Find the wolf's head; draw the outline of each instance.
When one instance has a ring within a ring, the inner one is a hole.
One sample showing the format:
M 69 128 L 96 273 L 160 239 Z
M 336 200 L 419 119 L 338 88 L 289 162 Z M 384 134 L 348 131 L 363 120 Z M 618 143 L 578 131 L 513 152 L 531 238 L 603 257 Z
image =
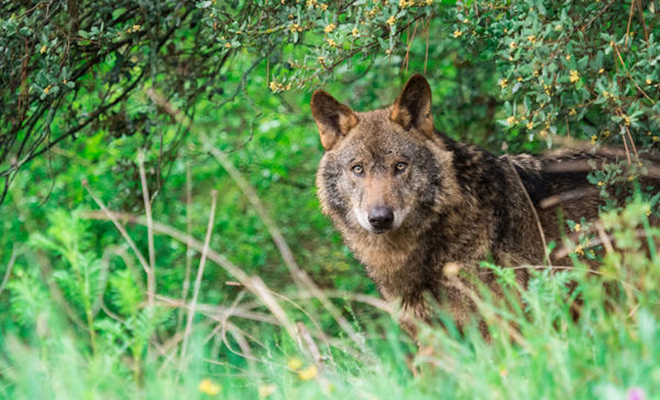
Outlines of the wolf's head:
M 363 228 L 374 235 L 392 232 L 404 227 L 413 229 L 424 224 L 424 219 L 452 200 L 449 194 L 457 188 L 451 165 L 451 153 L 446 150 L 441 139 L 435 132 L 431 110 L 431 88 L 422 75 L 414 75 L 409 80 L 392 107 L 368 112 L 355 112 L 322 90 L 316 91 L 312 96 L 311 111 L 319 129 L 322 144 L 326 151 L 320 165 L 317 177 L 318 193 L 324 213 L 330 216 L 340 228 L 351 230 Z

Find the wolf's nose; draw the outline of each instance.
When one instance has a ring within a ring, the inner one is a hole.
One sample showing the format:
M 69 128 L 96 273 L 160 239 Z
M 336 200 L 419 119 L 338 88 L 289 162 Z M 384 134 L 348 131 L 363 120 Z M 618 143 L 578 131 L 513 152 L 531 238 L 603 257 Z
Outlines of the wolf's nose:
M 379 206 L 374 208 L 370 211 L 368 216 L 369 222 L 373 227 L 377 229 L 382 230 L 391 229 L 394 218 L 393 212 L 392 208 Z

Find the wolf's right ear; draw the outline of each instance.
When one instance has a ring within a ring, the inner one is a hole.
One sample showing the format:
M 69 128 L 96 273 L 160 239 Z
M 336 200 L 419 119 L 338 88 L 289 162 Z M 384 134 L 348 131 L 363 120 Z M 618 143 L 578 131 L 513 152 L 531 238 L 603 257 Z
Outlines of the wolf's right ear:
M 318 90 L 313 93 L 311 101 L 311 111 L 319 130 L 321 142 L 325 150 L 329 150 L 358 123 L 358 119 L 354 112 L 347 106 L 339 102 L 326 92 L 322 90 Z
M 390 118 L 408 130 L 412 125 L 426 135 L 433 138 L 435 129 L 431 113 L 432 95 L 430 86 L 425 78 L 419 74 L 415 74 L 409 79 L 401 93 L 394 104 Z

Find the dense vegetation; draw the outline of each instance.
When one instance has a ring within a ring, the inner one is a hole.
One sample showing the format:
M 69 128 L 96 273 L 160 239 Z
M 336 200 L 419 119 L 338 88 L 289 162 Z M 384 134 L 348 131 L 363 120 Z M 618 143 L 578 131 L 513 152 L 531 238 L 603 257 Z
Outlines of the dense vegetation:
M 480 313 L 488 324 L 493 340 L 487 344 L 474 326 L 459 335 L 445 316 L 446 329 L 423 328 L 421 352 L 398 328 L 389 309 L 318 208 L 313 181 L 322 150 L 308 107 L 311 89 L 323 87 L 359 111 L 389 105 L 412 72 L 425 73 L 433 87 L 435 125 L 454 138 L 473 143 L 499 154 L 569 146 L 620 146 L 628 156 L 589 177 L 597 188 L 636 181 L 636 158 L 660 149 L 660 19 L 655 1 L 358 1 L 71 1 L 61 2 L 6 1 L 0 5 L 0 194 L 0 397 L 9 399 L 146 398 L 466 398 L 547 398 L 651 399 L 660 392 L 660 258 L 655 251 L 660 231 L 648 224 L 652 216 L 660 217 L 657 188 L 640 188 L 625 208 L 605 206 L 600 222 L 565 221 L 572 234 L 564 242 L 575 264 L 537 271 L 528 289 L 517 287 L 508 271 L 486 263 L 508 290 L 506 302 L 478 292 Z M 573 318 L 575 296 L 579 296 L 580 319 Z M 592 272 L 584 261 L 596 259 L 600 267 Z

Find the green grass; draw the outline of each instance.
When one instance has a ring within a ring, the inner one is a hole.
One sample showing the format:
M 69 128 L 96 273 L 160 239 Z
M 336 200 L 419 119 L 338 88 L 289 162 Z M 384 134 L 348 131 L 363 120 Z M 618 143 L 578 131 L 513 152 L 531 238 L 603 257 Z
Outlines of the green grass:
M 645 223 L 647 205 L 634 202 L 620 214 L 610 213 L 602 217 L 607 230 L 612 228 L 621 248 L 605 256 L 598 273 L 591 273 L 575 253 L 575 269 L 555 272 L 537 270 L 527 289 L 518 287 L 510 271 L 483 264 L 499 277 L 509 301 L 494 299 L 482 292 L 479 311 L 489 327 L 491 339 L 486 342 L 474 323 L 460 335 L 440 310 L 445 328 L 423 326 L 419 337 L 424 350 L 419 352 L 388 314 L 354 300 L 349 294 L 333 299 L 352 329 L 342 330 L 318 301 L 301 287 L 282 293 L 260 291 L 253 276 L 233 300 L 216 304 L 198 304 L 199 310 L 187 339 L 184 332 L 186 310 L 159 297 L 154 307 L 147 304 L 145 294 L 129 268 L 107 279 L 102 261 L 86 250 L 89 228 L 79 212 L 51 216 L 51 229 L 31 239 L 32 249 L 49 248 L 53 263 L 63 263 L 52 276 L 57 286 L 45 279 L 44 270 L 26 269 L 16 263 L 16 275 L 7 286 L 10 305 L 0 341 L 0 397 L 10 399 L 235 399 L 254 398 L 291 399 L 440 399 L 650 399 L 660 392 L 659 262 L 656 256 L 648 257 L 639 240 L 624 240 Z M 572 299 L 580 294 L 580 318 L 571 315 Z M 646 228 L 646 234 L 653 238 L 658 229 Z M 567 282 L 577 282 L 577 288 L 569 291 Z M 16 259 L 30 260 L 28 251 Z M 234 312 L 229 319 L 222 316 L 228 309 Z M 183 358 L 181 346 L 190 341 Z

